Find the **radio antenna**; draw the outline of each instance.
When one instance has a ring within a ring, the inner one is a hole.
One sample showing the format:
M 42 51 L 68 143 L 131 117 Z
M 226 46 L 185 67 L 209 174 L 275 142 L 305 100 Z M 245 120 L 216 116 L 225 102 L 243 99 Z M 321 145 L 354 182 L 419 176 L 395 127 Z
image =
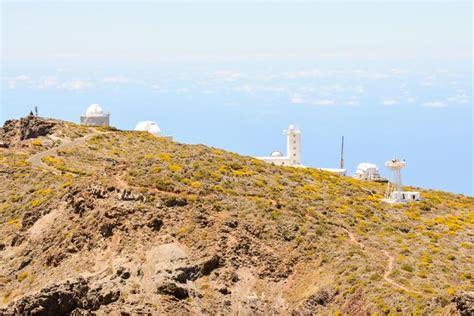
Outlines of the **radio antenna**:
M 344 169 L 344 136 L 342 136 L 341 151 L 340 165 L 340 169 Z

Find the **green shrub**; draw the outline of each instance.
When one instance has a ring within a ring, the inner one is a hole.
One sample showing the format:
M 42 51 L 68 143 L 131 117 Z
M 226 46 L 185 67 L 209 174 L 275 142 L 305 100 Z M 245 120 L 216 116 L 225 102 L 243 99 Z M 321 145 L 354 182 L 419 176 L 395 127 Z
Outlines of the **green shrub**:
M 20 282 L 24 281 L 28 276 L 29 275 L 28 272 L 24 271 L 17 275 L 17 280 Z
M 414 271 L 414 269 L 411 265 L 407 264 L 403 264 L 401 267 L 401 269 L 405 271 L 410 272 L 410 273 Z

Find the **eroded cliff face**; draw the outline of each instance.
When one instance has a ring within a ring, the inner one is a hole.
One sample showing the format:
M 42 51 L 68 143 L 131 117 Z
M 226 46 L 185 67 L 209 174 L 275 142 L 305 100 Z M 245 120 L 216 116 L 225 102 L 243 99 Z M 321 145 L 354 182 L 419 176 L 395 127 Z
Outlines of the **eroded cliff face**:
M 64 125 L 59 122 L 52 120 L 47 120 L 32 115 L 25 117 L 18 120 L 10 120 L 6 121 L 0 133 L 0 141 L 8 147 L 12 146 L 16 144 L 21 144 L 21 141 L 48 135 L 53 134 L 54 130 Z
M 472 241 L 474 198 L 422 189 L 423 201 L 404 205 L 391 205 L 380 202 L 385 188 L 382 184 L 355 180 L 312 169 L 281 168 L 214 148 L 178 144 L 149 134 L 79 126 L 69 123 L 31 117 L 6 123 L 1 138 L 8 141 L 8 148 L 0 148 L 0 314 L 72 315 L 121 313 L 134 315 L 139 313 L 160 314 L 330 314 L 365 315 L 369 313 L 413 313 L 460 315 L 472 315 Z M 40 156 L 42 163 L 30 163 L 28 159 L 47 150 L 48 155 Z

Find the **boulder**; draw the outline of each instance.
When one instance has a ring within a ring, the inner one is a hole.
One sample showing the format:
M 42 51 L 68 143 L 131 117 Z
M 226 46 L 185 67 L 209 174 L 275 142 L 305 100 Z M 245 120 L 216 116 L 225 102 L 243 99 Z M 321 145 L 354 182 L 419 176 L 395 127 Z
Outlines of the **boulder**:
M 185 299 L 189 297 L 189 293 L 188 290 L 183 287 L 178 286 L 176 283 L 169 282 L 161 285 L 157 287 L 157 291 L 156 289 L 157 294 L 168 295 L 173 297 L 179 300 Z

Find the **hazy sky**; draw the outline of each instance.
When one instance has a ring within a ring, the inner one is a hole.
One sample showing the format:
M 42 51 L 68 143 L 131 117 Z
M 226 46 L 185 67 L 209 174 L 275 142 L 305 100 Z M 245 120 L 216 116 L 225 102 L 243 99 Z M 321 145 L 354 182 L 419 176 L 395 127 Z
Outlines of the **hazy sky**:
M 76 121 L 90 103 L 99 103 L 112 114 L 112 124 L 122 129 L 133 129 L 138 120 L 155 120 L 167 134 L 173 134 L 179 142 L 202 143 L 248 155 L 263 156 L 274 150 L 284 150 L 285 144 L 281 131 L 290 124 L 297 124 L 302 131 L 303 163 L 310 166 L 337 167 L 340 137 L 346 135 L 346 161 L 351 175 L 359 162 L 375 162 L 384 174 L 383 162 L 396 157 L 407 159 L 409 165 L 403 177 L 408 184 L 474 195 L 473 187 L 472 54 L 472 6 L 471 2 L 312 2 L 256 2 L 64 1 L 45 2 L 1 1 L 1 77 L 0 120 L 19 117 L 28 113 L 34 105 L 39 106 L 41 115 Z
M 166 2 L 156 1 L 134 2 L 67 1 L 48 3 L 8 1 L 2 5 L 2 37 L 4 62 L 22 62 L 39 61 L 43 62 L 72 61 L 81 63 L 118 61 L 125 62 L 195 61 L 204 62 L 247 60 L 317 60 L 321 59 L 342 60 L 436 60 L 443 59 L 458 60 L 472 57 L 472 43 L 465 40 L 471 37 L 472 6 L 470 2 L 427 2 L 415 3 L 407 1 L 397 3 L 365 2 L 345 2 L 336 3 L 314 2 L 253 3 L 245 2 Z

